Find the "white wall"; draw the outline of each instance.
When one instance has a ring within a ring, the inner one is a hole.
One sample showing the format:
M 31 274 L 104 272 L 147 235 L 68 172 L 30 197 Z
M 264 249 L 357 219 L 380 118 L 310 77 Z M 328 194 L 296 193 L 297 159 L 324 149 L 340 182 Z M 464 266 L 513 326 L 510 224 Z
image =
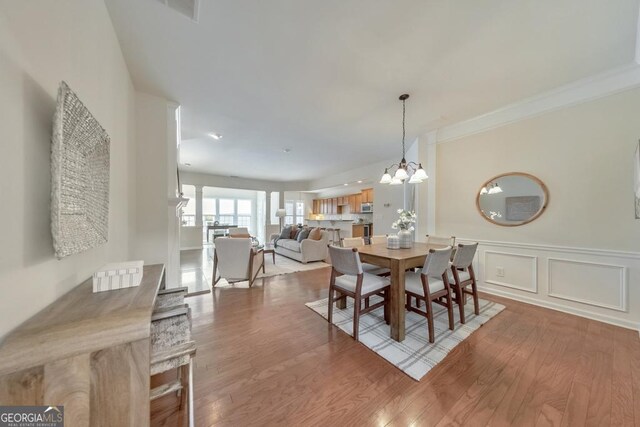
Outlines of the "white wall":
M 637 329 L 640 317 L 640 221 L 634 219 L 632 158 L 640 133 L 640 122 L 637 117 L 640 106 L 640 89 L 634 89 L 589 102 L 565 108 L 437 145 L 437 202 L 436 229 L 438 235 L 454 235 L 462 239 L 480 241 L 477 267 L 482 289 L 489 292 Z M 493 176 L 510 171 L 527 172 L 540 178 L 549 187 L 550 199 L 546 211 L 535 221 L 519 227 L 502 227 L 486 222 L 475 209 L 475 197 L 481 185 Z M 498 266 L 506 269 L 503 277 L 497 274 Z
M 169 174 L 168 142 L 169 138 L 168 113 L 171 103 L 162 98 L 138 92 L 135 97 L 137 156 L 136 181 L 137 206 L 136 219 L 137 238 L 133 247 L 133 258 L 144 260 L 145 264 L 168 263 L 170 257 L 168 243 L 170 241 L 169 230 L 170 211 L 168 190 Z M 167 286 L 177 286 L 175 277 L 171 279 L 167 276 L 168 281 Z
M 135 176 L 134 113 L 134 90 L 105 6 L 101 0 L 71 0 L 50 2 L 16 1 L 0 1 L 0 120 L 0 192 L 6 199 L 0 214 L 0 222 L 4 225 L 0 250 L 0 337 L 84 280 L 105 263 L 129 259 L 129 245 L 135 235 L 135 189 L 132 184 Z M 52 122 L 58 85 L 61 80 L 66 81 L 109 134 L 111 138 L 111 162 L 109 240 L 106 245 L 58 261 L 54 256 L 50 227 L 50 146 Z

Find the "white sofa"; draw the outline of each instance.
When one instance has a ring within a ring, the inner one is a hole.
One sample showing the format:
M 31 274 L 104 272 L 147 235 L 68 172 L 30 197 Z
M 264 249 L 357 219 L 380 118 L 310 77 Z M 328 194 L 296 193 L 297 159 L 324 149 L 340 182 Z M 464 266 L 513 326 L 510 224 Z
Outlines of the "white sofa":
M 328 253 L 329 235 L 326 231 L 322 230 L 320 240 L 305 239 L 300 242 L 292 239 L 278 239 L 275 249 L 275 252 L 280 255 L 296 260 L 304 264 L 314 261 L 322 261 L 328 257 Z M 275 238 L 279 237 L 280 233 L 275 233 L 270 236 L 270 241 L 273 242 Z

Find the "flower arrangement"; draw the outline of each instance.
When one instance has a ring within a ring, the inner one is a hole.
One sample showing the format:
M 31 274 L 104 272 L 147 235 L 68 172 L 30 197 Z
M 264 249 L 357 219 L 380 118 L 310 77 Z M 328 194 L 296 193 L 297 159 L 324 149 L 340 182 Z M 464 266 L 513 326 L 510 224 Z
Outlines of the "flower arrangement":
M 409 211 L 401 209 L 398 209 L 397 213 L 399 214 L 399 219 L 392 223 L 392 229 L 396 229 L 412 231 L 415 229 L 413 225 L 416 221 L 416 216 L 415 211 Z

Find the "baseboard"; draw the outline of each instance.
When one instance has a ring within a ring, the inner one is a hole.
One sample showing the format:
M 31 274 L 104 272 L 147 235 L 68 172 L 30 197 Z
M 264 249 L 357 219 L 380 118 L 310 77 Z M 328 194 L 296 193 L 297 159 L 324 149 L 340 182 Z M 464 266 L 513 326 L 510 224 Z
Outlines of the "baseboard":
M 197 246 L 193 247 L 181 247 L 180 249 L 181 251 L 190 250 L 202 250 L 203 248 L 203 246 Z
M 558 311 L 578 316 L 629 329 L 636 331 L 640 334 L 640 324 L 633 321 L 629 321 L 601 314 L 566 306 L 513 293 L 507 291 L 497 290 L 478 285 L 478 290 L 485 293 L 502 297 L 529 304 Z

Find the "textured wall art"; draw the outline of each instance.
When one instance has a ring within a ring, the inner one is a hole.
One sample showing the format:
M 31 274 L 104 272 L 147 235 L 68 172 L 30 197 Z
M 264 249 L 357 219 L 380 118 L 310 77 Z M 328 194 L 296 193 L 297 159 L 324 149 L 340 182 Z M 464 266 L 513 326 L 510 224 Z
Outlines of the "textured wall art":
M 106 243 L 108 239 L 110 157 L 110 137 L 65 82 L 61 82 L 58 92 L 56 110 L 54 118 L 51 159 L 52 194 L 51 199 L 51 225 L 55 255 L 60 258 L 75 254 Z

